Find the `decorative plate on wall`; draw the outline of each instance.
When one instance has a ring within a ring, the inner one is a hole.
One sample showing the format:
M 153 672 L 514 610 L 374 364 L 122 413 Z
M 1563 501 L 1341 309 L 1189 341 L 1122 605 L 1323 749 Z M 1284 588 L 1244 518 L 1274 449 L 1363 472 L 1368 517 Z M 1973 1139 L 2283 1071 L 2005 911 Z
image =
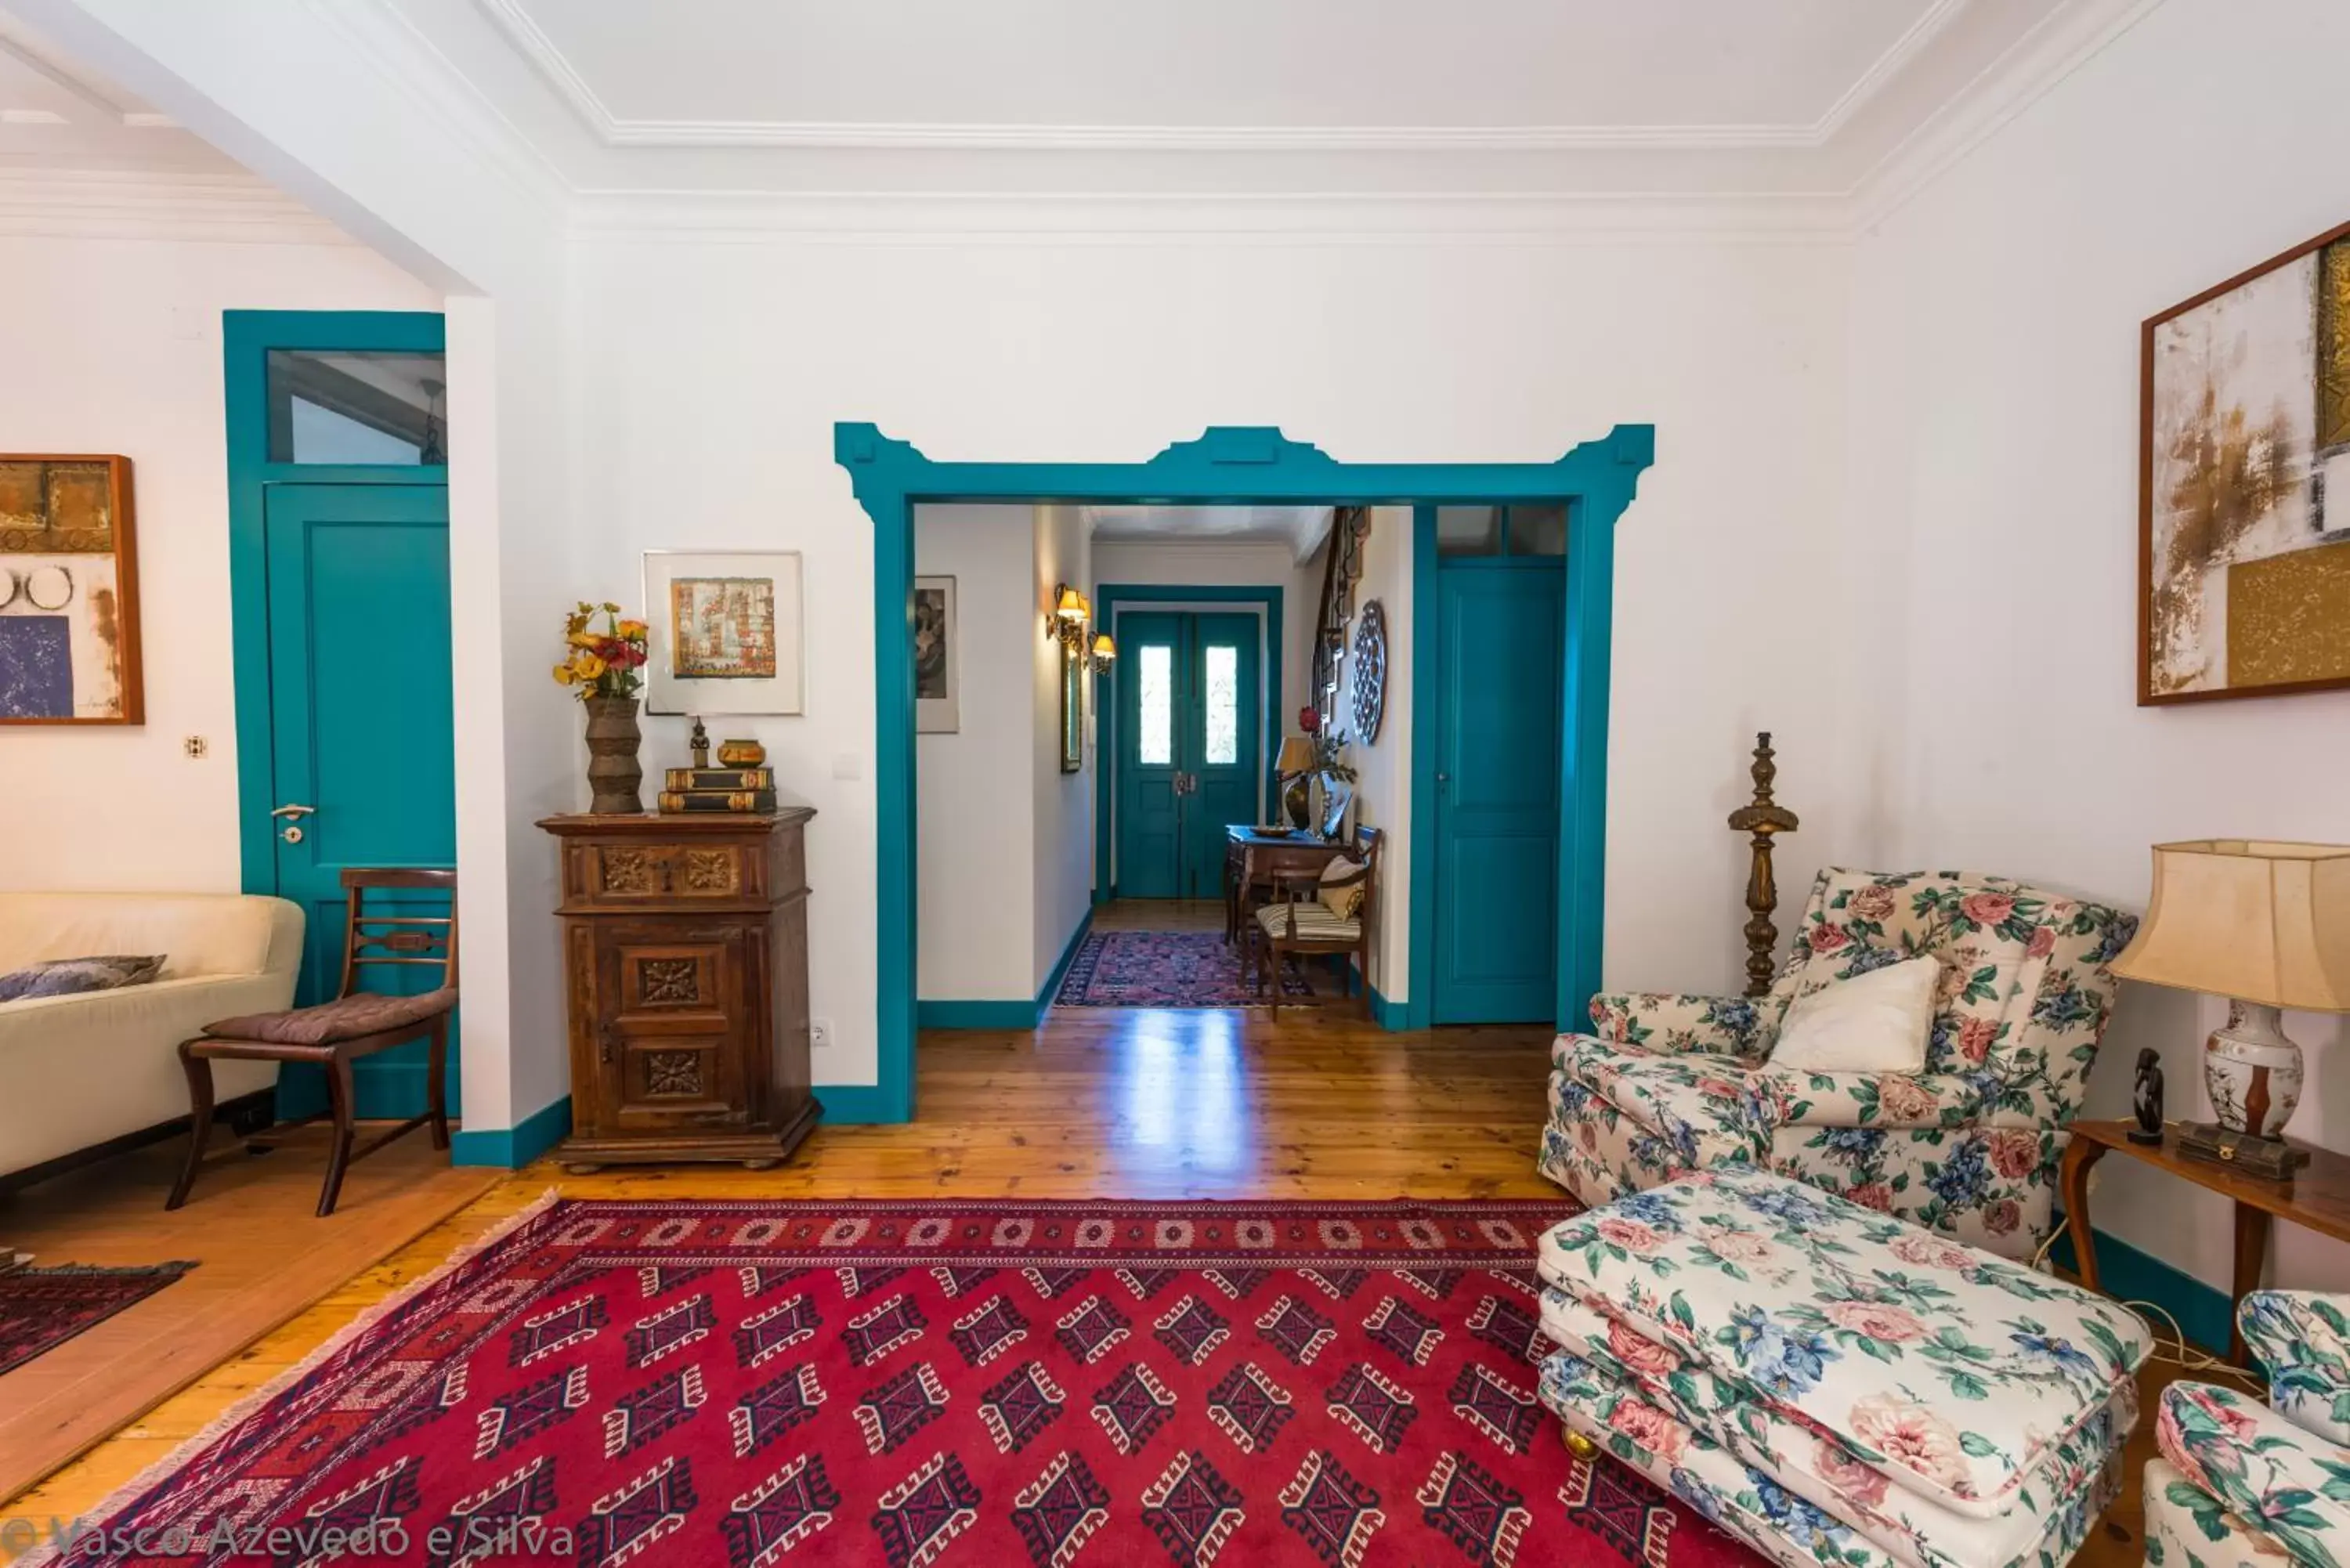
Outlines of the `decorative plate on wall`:
M 1384 689 L 1387 671 L 1388 636 L 1382 604 L 1373 599 L 1363 606 L 1354 640 L 1351 678 L 1356 742 L 1367 745 L 1376 742 L 1383 716 Z

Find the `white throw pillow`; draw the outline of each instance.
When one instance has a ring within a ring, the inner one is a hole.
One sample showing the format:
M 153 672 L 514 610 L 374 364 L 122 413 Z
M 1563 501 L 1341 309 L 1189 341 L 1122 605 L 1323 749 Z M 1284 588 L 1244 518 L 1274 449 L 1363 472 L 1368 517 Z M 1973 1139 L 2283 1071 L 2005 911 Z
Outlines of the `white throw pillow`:
M 1928 1055 L 1940 964 L 1932 957 L 1918 957 L 1833 982 L 1793 1002 L 1783 1019 L 1770 1060 L 1772 1066 L 1804 1070 L 1916 1073 L 1923 1070 Z

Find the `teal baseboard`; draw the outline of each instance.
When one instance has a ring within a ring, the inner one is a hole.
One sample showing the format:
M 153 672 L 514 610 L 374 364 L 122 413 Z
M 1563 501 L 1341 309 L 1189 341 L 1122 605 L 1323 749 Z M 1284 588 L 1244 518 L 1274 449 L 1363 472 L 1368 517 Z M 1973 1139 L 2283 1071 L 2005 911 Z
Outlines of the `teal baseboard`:
M 910 1106 L 897 1093 L 879 1085 L 816 1085 L 812 1092 L 823 1109 L 822 1125 L 883 1125 L 903 1123 L 911 1119 Z
M 1083 914 L 1053 970 L 1035 999 L 1035 1023 L 1041 1025 L 1045 1015 L 1055 1000 L 1069 969 L 1090 932 L 1093 915 L 1090 907 Z
M 556 1145 L 570 1132 L 572 1106 L 567 1095 L 526 1116 L 513 1127 L 492 1129 L 461 1128 L 452 1135 L 451 1157 L 452 1165 L 520 1169 Z
M 933 1030 L 1030 1030 L 1035 1026 L 1036 1008 L 1033 999 L 1006 1000 L 920 1000 L 915 1004 L 918 1028 Z
M 1381 1029 L 1390 1032 L 1399 1032 L 1409 1028 L 1408 1003 L 1391 1001 L 1384 997 L 1375 985 L 1368 989 L 1374 1019 Z
M 2189 1341 L 2216 1354 L 2224 1352 L 2230 1341 L 2233 1313 L 2230 1301 L 2223 1292 L 2103 1231 L 2096 1231 L 2096 1257 L 2103 1293 L 2120 1300 L 2149 1302 L 2171 1314 Z M 2075 1269 L 2074 1252 L 2061 1213 L 2056 1218 L 2060 1238 L 2050 1254 L 2059 1267 Z
M 1032 1000 L 917 1000 L 916 1015 L 917 1028 L 939 1030 L 1032 1030 L 1038 1026 L 1058 992 L 1068 970 L 1091 929 L 1092 909 L 1086 909 L 1044 985 Z

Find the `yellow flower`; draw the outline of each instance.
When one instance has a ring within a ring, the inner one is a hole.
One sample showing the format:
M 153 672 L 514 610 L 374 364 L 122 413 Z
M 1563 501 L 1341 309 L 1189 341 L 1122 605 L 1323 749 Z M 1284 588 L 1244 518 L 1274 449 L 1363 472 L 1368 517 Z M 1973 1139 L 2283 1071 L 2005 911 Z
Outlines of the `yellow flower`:
M 596 654 L 583 650 L 574 656 L 572 666 L 577 674 L 577 678 L 584 681 L 593 681 L 604 674 L 607 668 L 605 661 Z
M 567 641 L 570 646 L 580 649 L 593 649 L 598 639 L 594 634 L 583 630 L 574 629 L 567 635 Z
M 576 673 L 569 664 L 556 664 L 553 670 L 554 678 L 559 684 L 571 685 L 577 679 Z
M 619 615 L 620 608 L 616 603 L 607 602 L 599 607 L 603 611 L 615 616 Z
M 622 619 L 619 624 L 619 634 L 622 639 L 632 641 L 645 641 L 650 634 L 646 621 L 636 619 Z

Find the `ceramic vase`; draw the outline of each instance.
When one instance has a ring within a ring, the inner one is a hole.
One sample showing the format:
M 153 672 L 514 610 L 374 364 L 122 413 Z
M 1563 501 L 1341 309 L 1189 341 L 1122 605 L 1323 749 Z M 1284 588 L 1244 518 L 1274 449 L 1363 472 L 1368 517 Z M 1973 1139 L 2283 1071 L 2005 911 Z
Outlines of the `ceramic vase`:
M 2270 1138 L 2278 1137 L 2298 1103 L 2303 1083 L 2303 1064 L 2300 1047 L 2282 1032 L 2279 1008 L 2231 1000 L 2228 1025 L 2208 1036 L 2204 1062 L 2207 1092 L 2217 1121 L 2224 1128 Z
M 589 810 L 592 815 L 637 815 L 642 812 L 639 792 L 643 773 L 639 758 L 640 741 L 638 700 L 631 698 L 590 698 L 583 703 L 587 712 L 586 737 L 590 758 L 587 772 L 593 794 Z

